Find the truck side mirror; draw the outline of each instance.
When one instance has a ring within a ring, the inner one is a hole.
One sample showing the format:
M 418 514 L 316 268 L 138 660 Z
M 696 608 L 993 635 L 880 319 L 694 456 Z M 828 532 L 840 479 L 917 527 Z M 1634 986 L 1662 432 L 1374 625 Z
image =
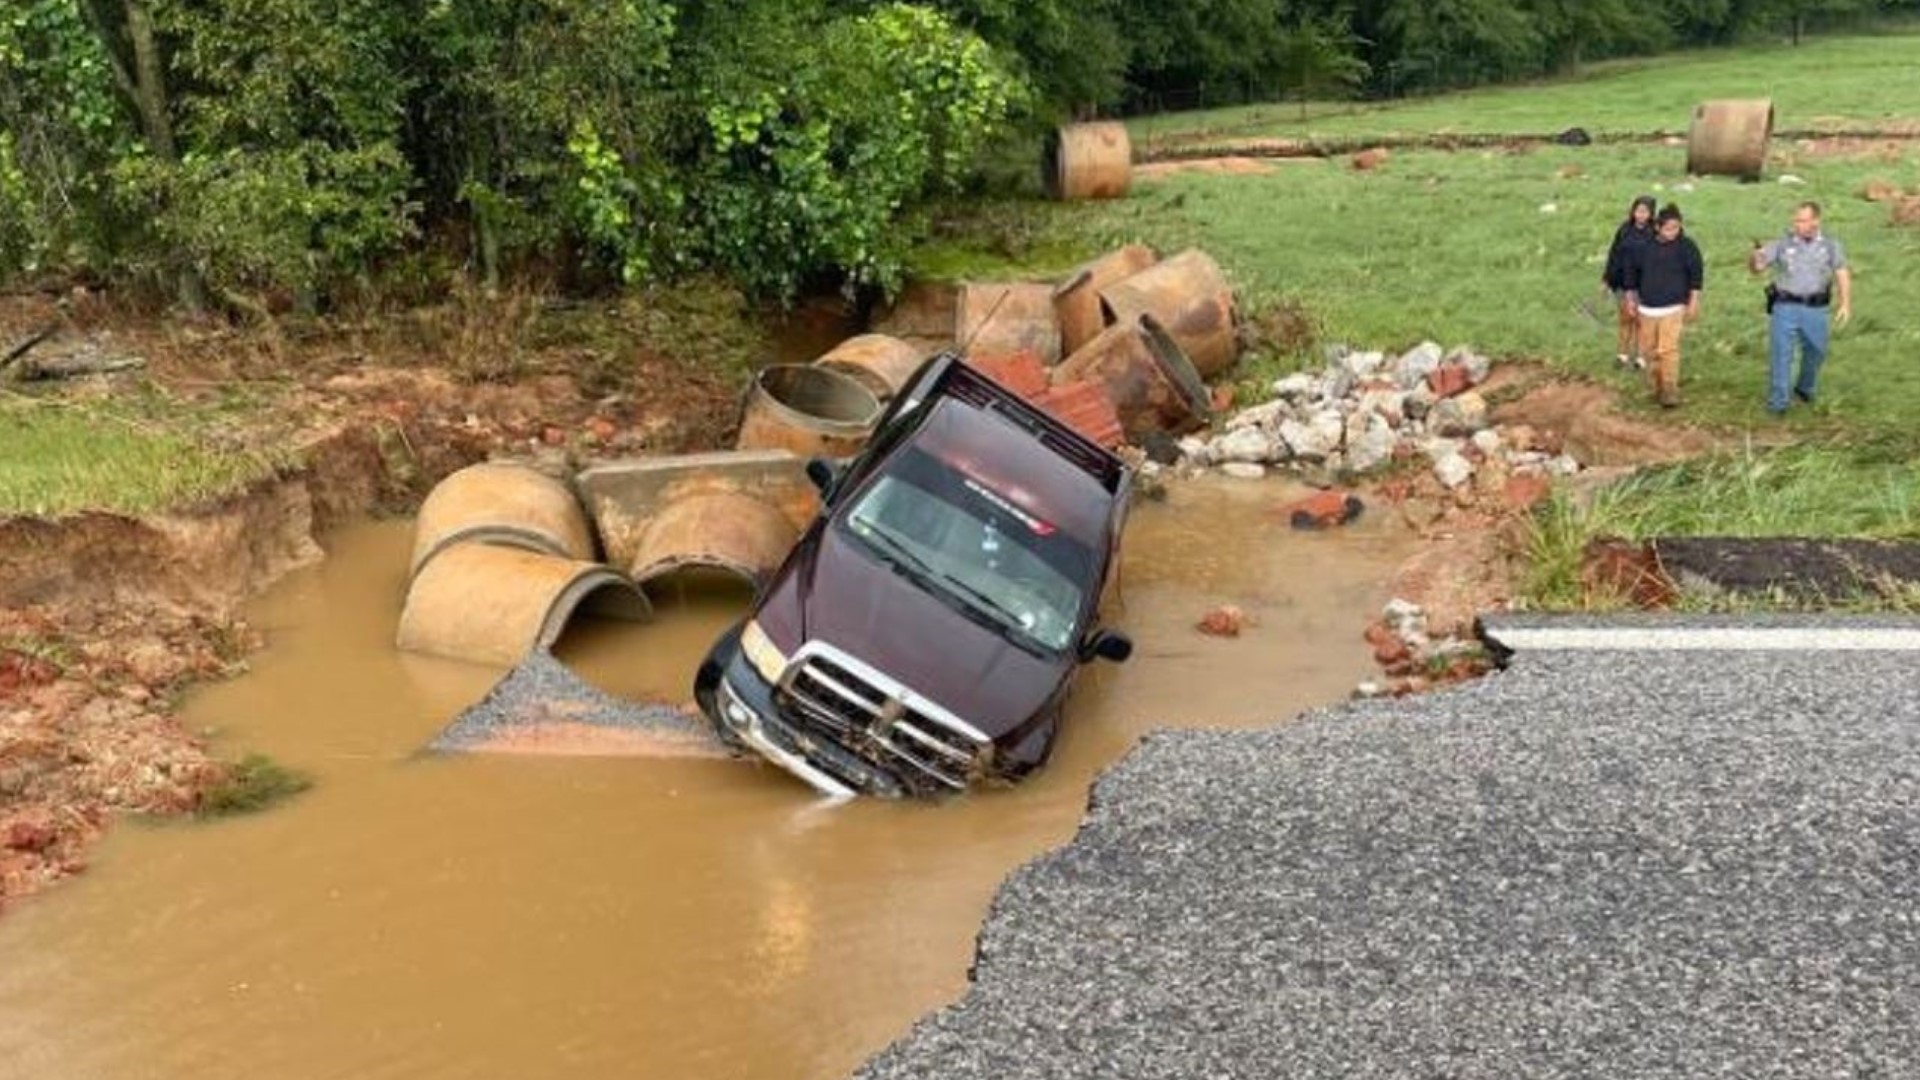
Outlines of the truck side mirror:
M 805 465 L 805 474 L 819 492 L 823 500 L 830 501 L 834 489 L 844 471 L 844 466 L 837 466 L 826 458 L 820 457 L 811 457 Z
M 1095 659 L 1103 659 L 1118 663 L 1128 660 L 1133 650 L 1133 644 L 1127 636 L 1116 631 L 1099 629 L 1083 642 L 1079 655 L 1082 662 L 1089 662 Z

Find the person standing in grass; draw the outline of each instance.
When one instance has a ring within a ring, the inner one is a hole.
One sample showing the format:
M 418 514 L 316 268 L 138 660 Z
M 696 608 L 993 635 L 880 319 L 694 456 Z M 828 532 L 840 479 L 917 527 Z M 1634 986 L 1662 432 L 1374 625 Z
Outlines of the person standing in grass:
M 1638 319 L 1640 354 L 1649 361 L 1655 398 L 1663 408 L 1679 407 L 1680 343 L 1683 325 L 1697 318 L 1704 279 L 1704 262 L 1694 241 L 1684 234 L 1683 218 L 1678 206 L 1670 204 L 1658 211 L 1653 240 L 1637 249 L 1629 261 L 1625 277 L 1628 313 Z
M 1756 275 L 1772 267 L 1775 275 L 1767 296 L 1770 325 L 1770 376 L 1767 409 L 1776 416 L 1785 413 L 1789 405 L 1789 386 L 1796 344 L 1800 351 L 1798 379 L 1792 380 L 1791 397 L 1810 404 L 1814 399 L 1819 371 L 1827 355 L 1830 329 L 1829 304 L 1834 303 L 1831 326 L 1843 326 L 1850 320 L 1851 274 L 1841 243 L 1822 232 L 1820 205 L 1808 200 L 1795 209 L 1788 232 L 1780 239 L 1765 245 L 1756 242 L 1750 258 L 1750 271 Z
M 1652 195 L 1640 195 L 1631 202 L 1628 216 L 1617 228 L 1611 244 L 1602 278 L 1603 285 L 1611 294 L 1617 313 L 1616 362 L 1622 366 L 1647 367 L 1638 342 L 1638 321 L 1630 314 L 1625 279 L 1627 266 L 1641 245 L 1652 242 L 1656 202 Z

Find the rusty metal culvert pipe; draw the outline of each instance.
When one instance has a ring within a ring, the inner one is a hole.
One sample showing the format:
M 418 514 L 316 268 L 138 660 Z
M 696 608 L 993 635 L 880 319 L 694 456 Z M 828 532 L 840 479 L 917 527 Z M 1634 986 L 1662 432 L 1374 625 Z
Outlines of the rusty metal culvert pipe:
M 1157 320 L 1180 346 L 1203 379 L 1232 366 L 1238 354 L 1233 295 L 1217 263 L 1198 249 L 1190 249 L 1100 290 L 1101 302 L 1110 322 L 1124 325 L 1146 314 Z
M 1689 127 L 1686 169 L 1690 175 L 1728 175 L 1747 180 L 1757 180 L 1763 172 L 1774 121 L 1774 109 L 1770 99 L 1734 99 L 1703 102 L 1694 109 Z
M 1128 439 L 1136 442 L 1151 433 L 1185 434 L 1207 424 L 1210 413 L 1210 398 L 1205 385 L 1179 345 L 1150 314 L 1131 322 L 1111 326 L 1054 370 L 1055 385 L 1085 379 L 1100 382 L 1113 403 Z
M 777 569 L 799 537 L 794 525 L 779 508 L 761 499 L 738 492 L 714 492 L 688 496 L 665 505 L 647 524 L 640 538 L 630 575 L 641 586 L 666 575 L 690 568 L 709 568 L 731 573 L 758 589 Z
M 924 359 L 922 351 L 906 341 L 886 334 L 870 333 L 849 338 L 814 361 L 816 366 L 846 374 L 862 384 L 884 405 L 902 389 Z
M 1058 364 L 1063 356 L 1061 334 L 1054 306 L 1054 286 L 1043 283 L 995 283 L 966 283 L 960 290 L 956 306 L 955 339 L 967 358 L 994 359 L 1030 354 L 1048 368 Z
M 747 396 L 736 445 L 738 449 L 787 449 L 804 458 L 810 456 L 847 457 L 857 452 L 872 432 L 882 409 L 875 395 L 851 376 L 823 367 L 787 364 L 769 366 L 758 373 Z
M 1132 171 L 1130 138 L 1124 123 L 1108 121 L 1062 125 L 1049 134 L 1042 153 L 1042 181 L 1049 196 L 1057 200 L 1099 199 L 1123 197 L 1129 189 Z
M 1052 299 L 1060 334 L 1063 353 L 1069 357 L 1104 330 L 1106 322 L 1099 294 L 1104 289 L 1151 267 L 1158 259 L 1152 248 L 1130 243 L 1078 268 L 1054 291 Z
M 570 484 L 527 465 L 501 462 L 475 464 L 455 472 L 434 487 L 417 513 L 409 576 L 414 576 L 439 553 L 469 540 L 507 546 L 577 561 L 591 561 L 595 554 L 594 537 L 585 513 Z
M 512 665 L 536 648 L 551 648 L 578 609 L 634 622 L 651 618 L 651 606 L 639 587 L 608 566 L 475 541 L 445 548 L 427 562 L 412 582 L 400 620 L 396 644 L 402 650 L 485 664 Z

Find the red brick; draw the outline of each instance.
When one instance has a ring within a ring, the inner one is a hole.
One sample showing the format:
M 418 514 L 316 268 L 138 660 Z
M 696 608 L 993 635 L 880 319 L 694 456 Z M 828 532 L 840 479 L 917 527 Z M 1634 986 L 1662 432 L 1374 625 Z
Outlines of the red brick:
M 1457 364 L 1443 364 L 1427 374 L 1427 382 L 1430 390 L 1438 396 L 1443 398 L 1457 395 L 1471 388 L 1472 384 L 1470 375 L 1464 366 Z
M 1236 606 L 1228 605 L 1207 612 L 1196 626 L 1199 631 L 1210 636 L 1231 637 L 1238 637 L 1247 620 L 1244 612 Z
M 1098 445 L 1109 448 L 1119 446 L 1124 440 L 1124 432 L 1117 410 L 1101 383 L 1090 379 L 1051 387 L 1032 398 L 1034 403 Z
M 1344 524 L 1358 516 L 1364 505 L 1350 492 L 1330 490 L 1322 491 L 1282 507 L 1281 513 L 1295 529 L 1320 529 Z
M 1032 400 L 1048 389 L 1049 381 L 1047 370 L 1038 357 L 1027 351 L 1002 355 L 969 357 L 966 363 L 1024 399 Z

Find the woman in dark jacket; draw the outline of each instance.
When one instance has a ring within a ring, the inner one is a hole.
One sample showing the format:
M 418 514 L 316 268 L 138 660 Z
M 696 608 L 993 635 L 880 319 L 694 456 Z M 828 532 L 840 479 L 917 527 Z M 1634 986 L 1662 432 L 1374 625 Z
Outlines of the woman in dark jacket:
M 1635 249 L 1651 240 L 1654 234 L 1653 222 L 1656 202 L 1652 196 L 1642 195 L 1633 200 L 1627 217 L 1617 229 L 1610 248 L 1602 281 L 1611 294 L 1618 314 L 1616 363 L 1645 369 L 1646 361 L 1640 354 L 1637 320 L 1626 301 L 1625 273 Z

